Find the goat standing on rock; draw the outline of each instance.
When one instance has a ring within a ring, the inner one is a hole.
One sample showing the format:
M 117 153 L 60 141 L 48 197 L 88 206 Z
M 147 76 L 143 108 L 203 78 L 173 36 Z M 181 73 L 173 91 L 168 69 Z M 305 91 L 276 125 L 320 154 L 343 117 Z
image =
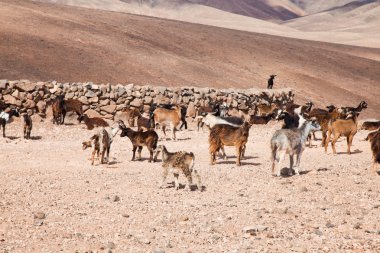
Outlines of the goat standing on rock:
M 159 145 L 157 148 L 157 152 L 155 158 L 155 160 L 161 151 L 162 153 L 162 166 L 164 170 L 161 184 L 159 188 L 163 188 L 166 179 L 170 169 L 174 169 L 175 185 L 175 189 L 178 190 L 179 186 L 178 177 L 181 172 L 184 174 L 188 181 L 188 185 L 185 186 L 185 189 L 190 189 L 192 182 L 193 176 L 195 176 L 197 180 L 197 186 L 199 190 L 202 190 L 201 185 L 201 180 L 197 170 L 194 169 L 194 165 L 195 157 L 191 151 L 190 153 L 182 151 L 173 153 L 168 151 L 164 145 Z
M 277 130 L 274 134 L 271 140 L 272 160 L 272 174 L 274 175 L 276 163 L 281 163 L 285 159 L 285 155 L 289 153 L 290 159 L 290 168 L 289 173 L 291 176 L 294 163 L 294 155 L 296 155 L 297 161 L 296 160 L 295 171 L 296 175 L 299 175 L 299 168 L 301 156 L 303 151 L 305 147 L 305 144 L 309 135 L 310 131 L 315 130 L 319 130 L 320 128 L 319 124 L 314 120 L 312 121 L 306 121 L 300 128 L 284 129 Z M 276 175 L 279 176 L 281 175 L 281 168 L 278 168 Z

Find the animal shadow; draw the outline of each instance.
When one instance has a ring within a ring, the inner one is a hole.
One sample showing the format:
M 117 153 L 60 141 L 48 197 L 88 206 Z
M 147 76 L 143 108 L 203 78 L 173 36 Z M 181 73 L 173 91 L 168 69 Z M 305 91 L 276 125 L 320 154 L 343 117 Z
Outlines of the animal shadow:
M 177 141 L 181 141 L 190 140 L 192 139 L 189 137 L 185 138 L 177 138 Z
M 33 140 L 41 140 L 42 138 L 42 136 L 31 136 L 30 139 Z
M 15 140 L 20 138 L 21 137 L 13 136 L 7 136 L 4 138 L 7 138 L 11 140 Z
M 351 151 L 351 154 L 359 154 L 363 152 L 363 151 L 357 149 L 353 151 Z M 348 154 L 348 152 L 337 152 L 337 154 Z
M 296 175 L 295 172 L 295 170 L 293 169 L 287 168 L 289 167 L 285 167 L 281 169 L 281 176 L 284 177 L 291 177 Z M 300 175 L 305 175 L 312 171 L 310 170 L 304 170 L 299 172 Z M 291 172 L 291 175 L 289 175 L 290 173 L 288 172 Z

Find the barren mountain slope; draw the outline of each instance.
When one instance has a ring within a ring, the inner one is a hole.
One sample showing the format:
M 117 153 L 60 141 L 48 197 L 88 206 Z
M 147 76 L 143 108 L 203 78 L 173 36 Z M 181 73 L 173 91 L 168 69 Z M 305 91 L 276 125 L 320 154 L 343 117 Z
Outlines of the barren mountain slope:
M 332 8 L 342 6 L 346 4 L 355 1 L 353 0 L 289 0 L 309 14 L 317 13 L 323 11 L 325 11 Z
M 265 87 L 268 75 L 274 73 L 278 74 L 277 87 L 294 87 L 297 92 L 297 98 L 302 100 L 311 99 L 319 105 L 334 103 L 340 105 L 355 105 L 364 98 L 371 104 L 366 116 L 378 116 L 380 88 L 378 84 L 380 77 L 380 62 L 360 57 L 360 55 L 379 57 L 380 50 L 305 41 L 250 33 L 180 22 L 157 19 L 118 13 L 17 0 L 2 0 L 0 7 L 0 38 L 0 79 L 17 79 L 26 78 L 34 80 L 83 81 L 147 84 L 176 86 L 191 85 L 202 86 L 247 88 L 252 87 Z

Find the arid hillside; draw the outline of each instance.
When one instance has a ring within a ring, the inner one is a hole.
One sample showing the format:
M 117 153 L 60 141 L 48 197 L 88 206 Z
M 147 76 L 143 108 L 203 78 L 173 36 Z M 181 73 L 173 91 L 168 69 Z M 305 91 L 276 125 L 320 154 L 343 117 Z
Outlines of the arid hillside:
M 251 33 L 194 24 L 126 14 L 26 1 L 1 0 L 0 9 L 0 37 L 0 79 L 57 80 L 61 82 L 90 81 L 101 83 L 127 83 L 178 86 L 191 86 L 238 87 L 242 88 L 255 87 L 265 87 L 267 77 L 274 72 L 279 76 L 275 87 L 294 87 L 299 101 L 312 100 L 320 106 L 331 103 L 339 105 L 355 105 L 365 98 L 370 104 L 366 116 L 378 116 L 380 87 L 378 83 L 380 79 L 380 50 L 306 41 Z

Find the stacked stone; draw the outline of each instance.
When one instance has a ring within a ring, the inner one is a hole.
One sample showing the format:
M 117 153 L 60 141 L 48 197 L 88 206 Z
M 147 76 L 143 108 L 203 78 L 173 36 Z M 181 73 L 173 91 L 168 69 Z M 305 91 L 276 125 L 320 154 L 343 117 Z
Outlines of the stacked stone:
M 82 102 L 84 111 L 91 116 L 99 116 L 108 119 L 113 119 L 116 113 L 120 111 L 128 105 L 143 108 L 147 111 L 152 103 L 163 104 L 184 104 L 188 106 L 188 116 L 194 116 L 197 107 L 204 106 L 214 102 L 225 102 L 230 108 L 234 108 L 240 110 L 248 110 L 254 107 L 255 104 L 268 104 L 272 103 L 285 104 L 293 101 L 294 97 L 294 92 L 290 89 L 277 89 L 273 90 L 259 89 L 248 89 L 244 90 L 234 89 L 221 89 L 189 87 L 174 87 L 172 88 L 146 85 L 142 86 L 131 84 L 124 85 L 120 84 L 115 85 L 107 84 L 95 84 L 91 82 L 81 83 L 60 83 L 56 81 L 44 82 L 32 82 L 28 80 L 18 80 L 14 81 L 0 80 L 0 101 L 7 104 L 17 107 L 23 112 L 27 111 L 31 114 L 38 113 L 42 116 L 45 115 L 47 105 L 59 95 L 64 94 L 66 99 L 77 99 Z

